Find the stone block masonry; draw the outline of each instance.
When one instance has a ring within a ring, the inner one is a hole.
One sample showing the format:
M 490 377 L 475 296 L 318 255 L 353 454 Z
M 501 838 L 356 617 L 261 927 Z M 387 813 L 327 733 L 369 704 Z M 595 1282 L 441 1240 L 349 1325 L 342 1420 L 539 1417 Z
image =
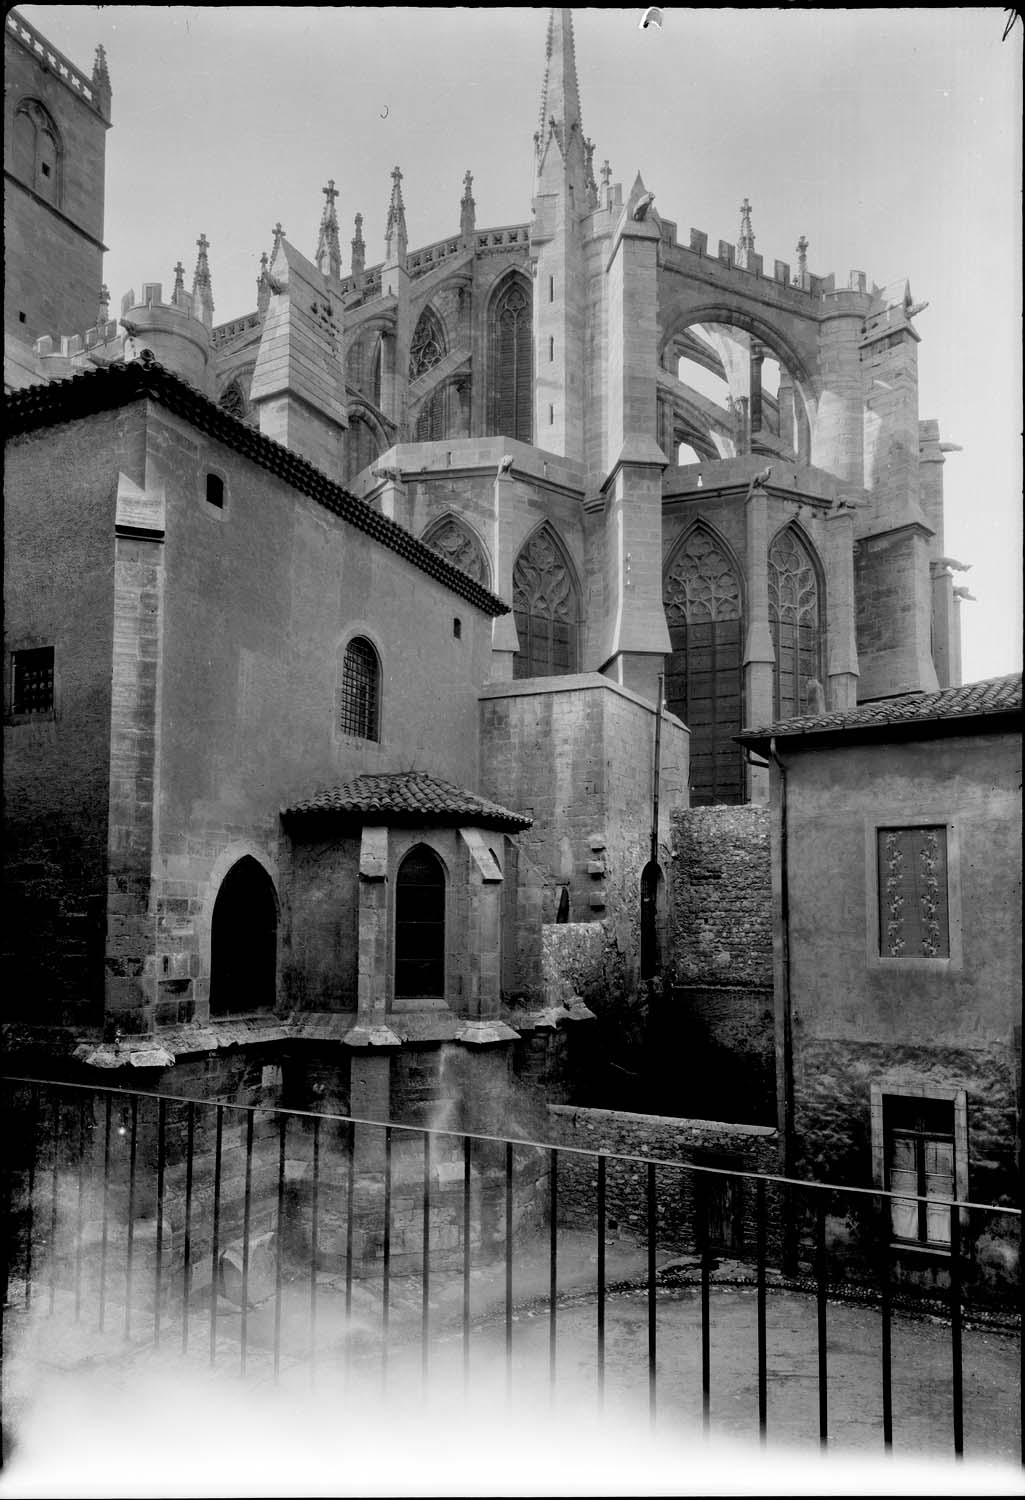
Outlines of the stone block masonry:
M 692 1252 L 699 1244 L 702 1226 L 707 1219 L 712 1246 L 722 1253 L 744 1254 L 756 1241 L 755 1198 L 749 1182 L 682 1170 L 687 1165 L 770 1174 L 778 1171 L 777 1134 L 772 1127 L 732 1125 L 702 1120 L 554 1105 L 549 1110 L 549 1140 L 557 1146 L 612 1153 L 606 1165 L 607 1228 L 639 1239 L 648 1236 L 647 1169 L 644 1163 L 616 1158 L 641 1156 L 681 1165 L 656 1168 L 657 1239 L 661 1247 Z M 565 1151 L 559 1155 L 558 1203 L 560 1225 L 596 1233 L 597 1157 Z M 775 1204 L 769 1227 L 770 1245 L 779 1245 L 779 1223 Z

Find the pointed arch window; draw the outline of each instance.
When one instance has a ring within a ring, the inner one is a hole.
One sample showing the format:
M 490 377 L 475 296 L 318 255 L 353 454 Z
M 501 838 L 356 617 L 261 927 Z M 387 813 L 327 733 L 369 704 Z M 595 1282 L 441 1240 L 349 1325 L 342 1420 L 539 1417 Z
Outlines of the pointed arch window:
M 513 571 L 513 607 L 520 647 L 513 660 L 514 678 L 570 674 L 577 671 L 579 603 L 572 568 L 555 532 L 546 524 L 533 533 L 519 554 Z
M 371 642 L 362 637 L 354 637 L 347 645 L 343 660 L 339 697 L 338 724 L 342 733 L 373 741 L 379 741 L 380 667 L 378 656 Z
M 485 587 L 490 586 L 490 569 L 481 544 L 474 532 L 456 517 L 449 515 L 441 518 L 430 526 L 423 536 L 424 542 L 448 561 Z
M 447 351 L 444 331 L 438 317 L 431 307 L 426 307 L 420 315 L 411 341 L 409 375 L 411 381 L 415 380 L 442 361 Z
M 770 626 L 775 656 L 774 679 L 774 719 L 784 719 L 808 712 L 808 680 L 822 678 L 822 609 L 818 571 L 809 549 L 795 526 L 788 526 L 776 536 L 769 549 L 768 580 Z
M 236 380 L 231 380 L 221 393 L 217 404 L 225 411 L 240 420 L 246 416 L 246 401 L 240 383 Z
M 529 290 L 519 277 L 511 281 L 494 304 L 490 334 L 490 387 L 489 432 L 530 443 L 532 434 L 532 359 L 531 306 Z
M 394 990 L 396 998 L 444 996 L 445 972 L 445 911 L 446 889 L 445 872 L 438 857 L 425 845 L 418 845 L 406 855 L 399 867 L 396 881 Z
M 16 111 L 14 125 L 14 157 L 15 167 L 19 174 L 39 196 L 55 206 L 60 206 L 62 194 L 62 167 L 63 151 L 60 133 L 50 114 L 37 99 L 27 98 L 20 101 Z
M 742 753 L 732 738 L 742 730 L 743 678 L 743 614 L 740 575 L 725 546 L 704 526 L 696 525 L 671 557 L 664 576 L 664 603 L 672 650 L 666 661 L 665 695 L 668 706 L 690 729 L 691 800 L 693 805 L 738 804 L 744 800 L 744 774 Z
M 451 386 L 444 386 L 433 394 L 421 409 L 416 421 L 414 440 L 418 442 L 440 441 L 449 434 L 449 403 Z

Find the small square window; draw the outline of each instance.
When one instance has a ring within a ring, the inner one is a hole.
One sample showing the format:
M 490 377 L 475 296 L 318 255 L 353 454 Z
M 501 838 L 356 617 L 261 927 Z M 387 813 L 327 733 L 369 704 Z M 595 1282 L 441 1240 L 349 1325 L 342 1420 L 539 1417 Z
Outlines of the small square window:
M 12 713 L 16 715 L 52 713 L 54 705 L 54 647 L 44 647 L 14 652 L 12 656 Z
M 453 637 L 456 639 L 461 639 L 462 631 L 461 619 L 458 617 L 453 617 Z
M 207 473 L 206 478 L 206 499 L 208 503 L 219 509 L 223 509 L 224 503 L 224 481 L 220 476 L 214 473 Z
M 41 163 L 41 169 L 42 173 L 45 177 L 49 177 L 51 174 L 51 168 L 49 164 L 44 162 L 45 163 Z

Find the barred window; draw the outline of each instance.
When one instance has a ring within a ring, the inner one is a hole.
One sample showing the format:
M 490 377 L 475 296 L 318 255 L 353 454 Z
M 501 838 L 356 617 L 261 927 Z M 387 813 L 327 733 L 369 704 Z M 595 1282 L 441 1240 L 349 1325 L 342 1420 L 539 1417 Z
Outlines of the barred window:
M 339 710 L 339 728 L 343 733 L 374 741 L 379 740 L 379 688 L 380 670 L 377 654 L 370 641 L 357 636 L 347 645 L 343 663 Z
M 54 707 L 54 649 L 52 646 L 13 652 L 12 657 L 12 714 L 39 714 L 51 712 Z
M 947 844 L 947 828 L 939 825 L 902 828 L 881 828 L 877 830 L 878 888 L 879 898 L 879 953 L 882 958 L 950 958 L 950 946 Z

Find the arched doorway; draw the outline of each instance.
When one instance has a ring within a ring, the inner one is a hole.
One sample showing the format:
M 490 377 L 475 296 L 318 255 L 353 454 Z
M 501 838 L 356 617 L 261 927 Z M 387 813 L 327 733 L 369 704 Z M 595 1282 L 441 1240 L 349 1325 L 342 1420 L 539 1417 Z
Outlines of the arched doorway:
M 426 845 L 418 845 L 407 853 L 399 868 L 396 883 L 395 956 L 395 996 L 399 998 L 422 997 L 443 997 L 445 992 L 445 910 L 446 884 L 444 868 L 436 855 Z
M 223 879 L 214 904 L 212 923 L 210 1001 L 211 1014 L 224 1015 L 273 1008 L 276 997 L 276 972 L 278 905 L 273 883 L 264 868 L 252 856 L 244 856 L 233 865 Z

